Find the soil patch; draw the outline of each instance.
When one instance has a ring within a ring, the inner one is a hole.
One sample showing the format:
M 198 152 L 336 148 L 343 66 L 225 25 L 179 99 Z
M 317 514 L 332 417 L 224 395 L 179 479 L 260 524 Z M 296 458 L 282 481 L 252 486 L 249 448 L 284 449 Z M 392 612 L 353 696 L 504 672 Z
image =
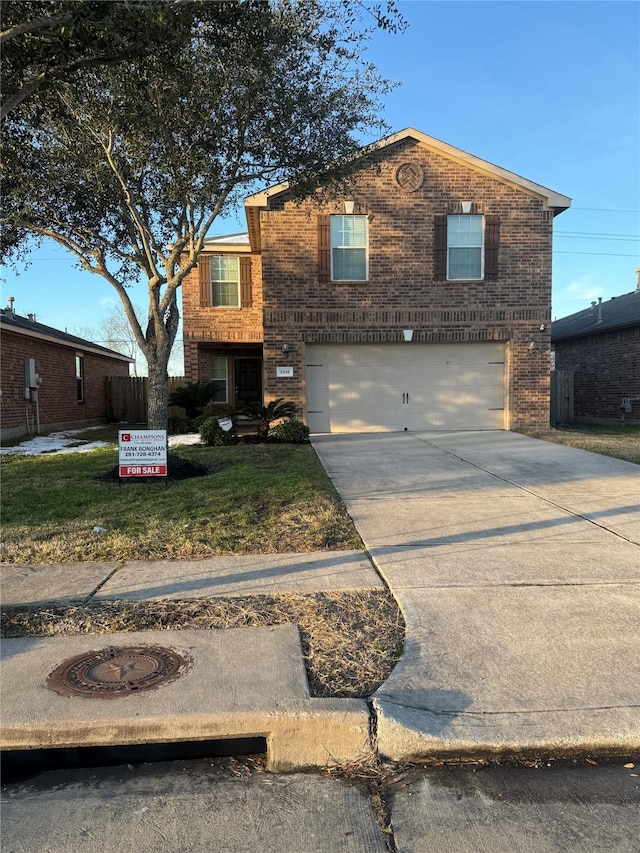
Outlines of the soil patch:
M 126 477 L 127 482 L 157 482 L 161 480 L 177 481 L 207 476 L 220 470 L 225 467 L 224 463 L 212 464 L 206 464 L 184 458 L 170 453 L 167 458 L 167 478 L 151 477 Z M 119 466 L 117 464 L 107 472 L 94 479 L 105 482 L 116 482 L 120 481 L 119 472 Z

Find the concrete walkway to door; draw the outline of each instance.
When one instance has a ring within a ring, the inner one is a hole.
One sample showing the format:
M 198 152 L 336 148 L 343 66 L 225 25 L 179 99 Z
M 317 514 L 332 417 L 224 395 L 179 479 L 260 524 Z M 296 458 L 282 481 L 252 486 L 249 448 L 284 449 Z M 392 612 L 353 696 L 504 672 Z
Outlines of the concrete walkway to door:
M 374 694 L 380 754 L 397 761 L 433 757 L 631 753 L 640 747 L 640 467 L 629 463 L 504 432 L 326 435 L 313 437 L 313 445 L 341 494 L 373 560 L 400 603 L 408 625 L 404 654 L 388 681 Z

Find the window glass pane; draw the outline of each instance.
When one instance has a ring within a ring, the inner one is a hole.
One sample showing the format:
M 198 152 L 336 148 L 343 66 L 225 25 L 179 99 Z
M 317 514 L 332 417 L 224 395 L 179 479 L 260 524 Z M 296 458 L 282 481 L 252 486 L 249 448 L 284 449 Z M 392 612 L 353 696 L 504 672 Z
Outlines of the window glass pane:
M 212 306 L 235 307 L 240 307 L 239 257 L 215 257 L 211 259 L 210 266 L 212 286 Z
M 481 248 L 451 248 L 449 251 L 449 263 L 448 278 L 452 280 L 476 280 L 481 278 L 481 265 L 482 257 Z
M 225 281 L 237 280 L 239 277 L 239 258 L 235 257 L 215 257 L 211 259 L 211 274 L 212 280 Z
M 333 258 L 333 280 L 356 281 L 366 281 L 366 249 L 339 249 L 335 248 L 332 250 Z
M 227 307 L 239 307 L 239 284 L 231 282 L 213 282 L 213 305 Z
M 212 402 L 227 402 L 227 359 L 223 357 L 212 357 L 210 361 L 210 377 L 214 386 L 214 393 L 212 398 Z
M 76 378 L 77 400 L 80 401 L 84 401 L 84 357 L 77 354 L 75 358 Z
M 448 244 L 451 247 L 468 246 L 482 246 L 482 221 L 483 217 L 478 215 L 463 215 L 461 216 L 448 216 Z
M 483 275 L 483 215 L 452 215 L 447 217 L 447 236 L 448 260 L 447 279 L 452 280 L 481 280 Z
M 367 217 L 363 215 L 332 215 L 330 220 L 331 224 L 331 241 L 332 269 L 331 276 L 333 281 L 367 281 Z
M 333 247 L 366 247 L 366 216 L 333 216 L 331 219 L 331 238 Z

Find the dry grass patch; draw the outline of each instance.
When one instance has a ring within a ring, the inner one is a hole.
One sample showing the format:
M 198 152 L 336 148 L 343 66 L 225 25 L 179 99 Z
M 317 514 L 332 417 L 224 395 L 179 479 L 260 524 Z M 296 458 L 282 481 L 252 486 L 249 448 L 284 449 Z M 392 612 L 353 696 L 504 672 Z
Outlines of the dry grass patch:
M 2 615 L 2 637 L 96 634 L 130 631 L 191 629 L 224 629 L 293 623 L 299 627 L 311 694 L 318 697 L 367 698 L 386 680 L 401 655 L 404 638 L 404 620 L 393 597 L 385 589 L 343 592 L 301 593 L 220 598 L 192 601 L 169 600 L 145 602 L 111 601 L 79 606 L 52 606 L 31 610 L 27 608 L 6 608 Z
M 584 424 L 551 429 L 538 430 L 528 429 L 519 429 L 515 431 L 530 437 L 593 452 L 631 462 L 640 465 L 640 426 L 629 426 L 623 427 L 591 425 Z

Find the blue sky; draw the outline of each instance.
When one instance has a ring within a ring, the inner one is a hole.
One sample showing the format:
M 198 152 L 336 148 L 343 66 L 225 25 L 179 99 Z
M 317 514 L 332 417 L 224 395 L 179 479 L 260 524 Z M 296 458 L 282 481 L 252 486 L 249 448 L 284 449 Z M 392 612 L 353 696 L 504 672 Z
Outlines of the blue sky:
M 553 317 L 561 317 L 587 307 L 597 296 L 605 299 L 633 290 L 640 257 L 640 5 L 635 2 L 586 2 L 449 0 L 445 2 L 410 0 L 398 3 L 411 27 L 402 35 L 377 34 L 371 44 L 370 58 L 385 76 L 403 83 L 385 98 L 384 115 L 393 132 L 410 126 L 572 198 L 574 206 L 555 219 Z M 72 257 L 53 243 L 33 253 L 31 266 L 18 276 L 5 269 L 2 284 L 2 305 L 11 294 L 18 314 L 35 313 L 41 322 L 72 332 L 95 324 L 118 300 L 112 288 L 97 276 L 75 269 Z M 231 217 L 216 222 L 212 234 L 245 230 L 246 223 Z M 132 299 L 145 305 L 144 287 Z

